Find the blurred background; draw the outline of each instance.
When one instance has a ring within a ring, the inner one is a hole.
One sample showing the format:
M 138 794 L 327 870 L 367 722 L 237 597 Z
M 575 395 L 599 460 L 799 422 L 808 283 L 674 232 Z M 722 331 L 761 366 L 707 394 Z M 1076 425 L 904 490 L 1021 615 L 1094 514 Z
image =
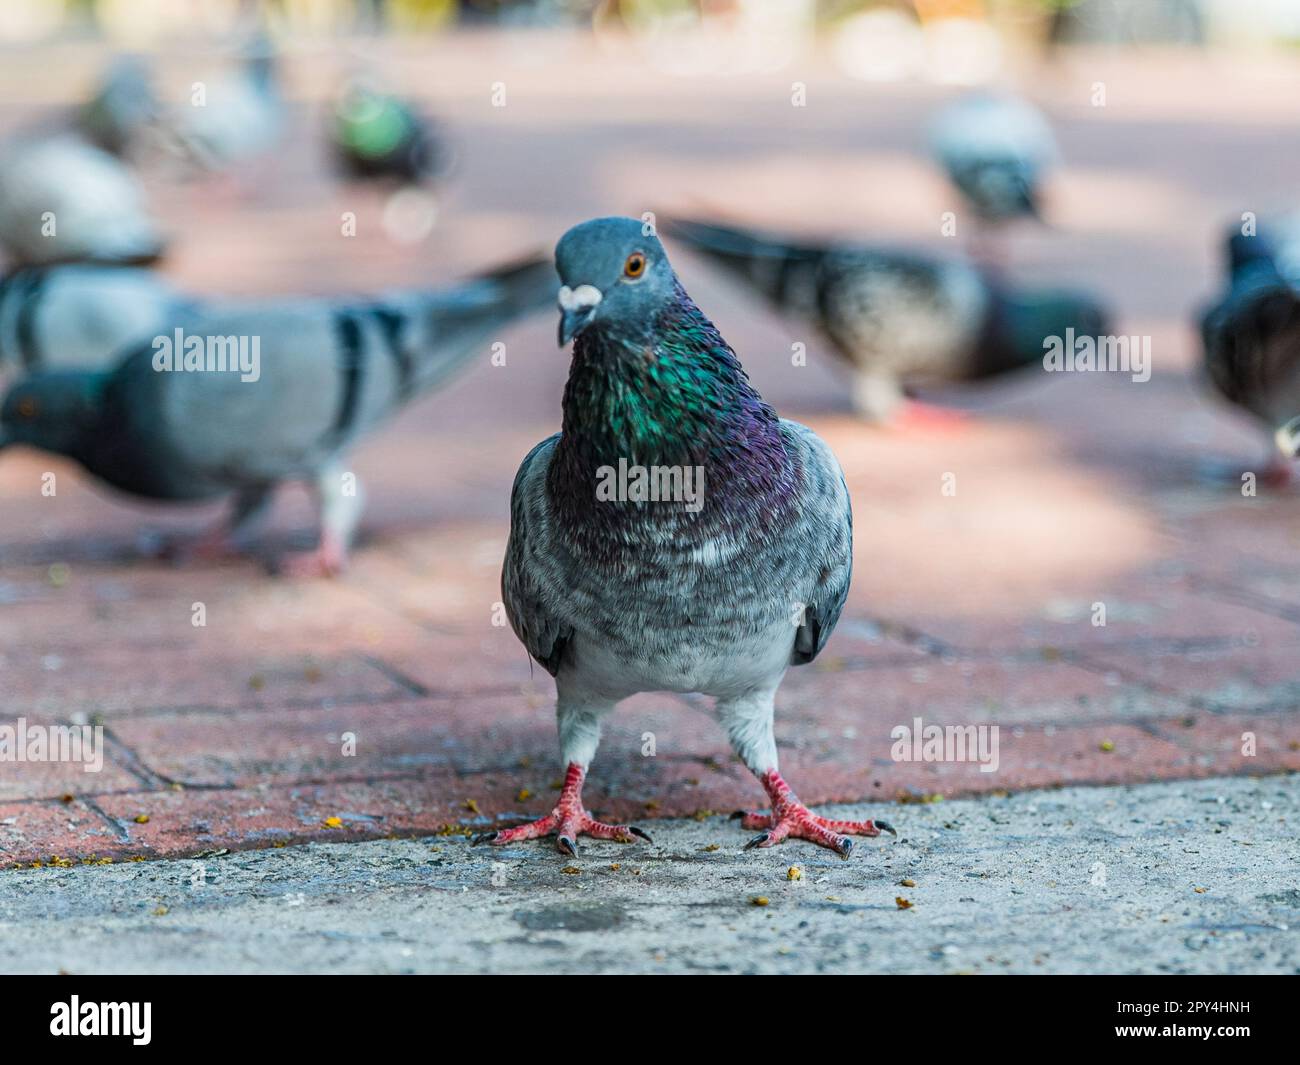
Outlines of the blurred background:
M 1264 715 L 1268 765 L 1294 767 L 1300 609 L 1297 502 L 1290 494 L 1249 497 L 1202 474 L 1207 461 L 1256 462 L 1265 448 L 1259 429 L 1212 395 L 1202 379 L 1196 315 L 1223 288 L 1222 235 L 1246 213 L 1294 210 L 1300 154 L 1300 0 L 682 0 L 501 0 L 100 0 L 8 0 L 0 9 L 0 142 L 51 127 L 95 94 L 115 56 L 138 56 L 166 107 L 184 111 L 196 86 L 239 75 L 257 48 L 274 57 L 278 102 L 266 135 L 198 164 L 172 141 L 149 142 L 129 161 L 168 245 L 157 269 L 186 291 L 223 296 L 354 293 L 443 283 L 521 253 L 549 249 L 570 224 L 605 213 L 722 216 L 773 231 L 959 255 L 965 235 L 944 236 L 942 218 L 964 206 L 930 151 L 930 128 L 941 107 L 973 89 L 1019 94 L 1044 112 L 1061 157 L 1044 184 L 1040 220 L 1017 220 L 998 232 L 998 266 L 1008 280 L 1083 287 L 1109 306 L 1118 333 L 1151 337 L 1155 374 L 1143 385 L 1117 374 L 1023 374 L 926 398 L 971 412 L 959 428 L 904 432 L 865 426 L 853 417 L 845 374 L 823 340 L 668 240 L 678 273 L 780 413 L 810 422 L 841 456 L 855 501 L 858 568 L 846 618 L 823 666 L 791 674 L 777 739 L 819 771 L 800 790 L 809 802 L 887 793 L 1239 770 L 1237 715 Z M 356 466 L 370 493 L 353 571 L 337 583 L 273 581 L 256 562 L 181 568 L 137 557 L 140 527 L 189 528 L 205 516 L 114 500 L 63 461 L 15 449 L 0 456 L 0 691 L 11 712 L 108 716 L 129 756 L 113 791 L 162 790 L 169 781 L 240 790 L 262 781 L 423 780 L 403 801 L 413 827 L 466 819 L 457 797 L 474 774 L 483 812 L 531 811 L 503 768 L 552 752 L 549 679 L 532 673 L 513 635 L 491 624 L 514 470 L 530 446 L 557 428 L 568 354 L 556 348 L 554 316 L 544 313 L 504 333 L 505 365 L 484 357 L 359 449 Z M 711 724 L 687 724 L 680 700 L 654 697 L 614 732 L 599 789 L 621 811 L 670 777 L 683 786 L 664 812 L 739 801 L 743 774 L 700 785 L 699 758 L 730 759 Z M 359 76 L 412 103 L 437 129 L 438 173 L 407 198 L 339 170 L 329 126 L 348 81 Z M 991 720 L 1018 722 L 1034 734 L 994 783 L 969 766 L 892 766 L 878 740 L 914 710 L 968 721 L 972 699 Z M 346 707 L 396 707 L 363 769 L 339 769 L 310 744 L 347 727 Z M 0 796 L 21 803 L 57 795 L 57 782 L 10 777 Z M 275 526 L 290 539 L 312 523 L 306 501 L 290 491 Z M 654 765 L 632 755 L 646 720 L 674 738 Z M 268 708 L 304 714 L 247 750 Z M 132 827 L 148 848 L 181 847 L 175 838 Z M 40 496 L 41 472 L 61 474 L 57 501 Z M 188 624 L 197 599 L 215 620 L 205 632 Z M 267 831 L 309 833 L 297 813 Z M 1088 623 L 1096 601 L 1109 605 L 1106 628 Z M 807 365 L 791 364 L 793 343 L 807 344 Z M 938 489 L 948 472 L 958 476 L 955 498 Z

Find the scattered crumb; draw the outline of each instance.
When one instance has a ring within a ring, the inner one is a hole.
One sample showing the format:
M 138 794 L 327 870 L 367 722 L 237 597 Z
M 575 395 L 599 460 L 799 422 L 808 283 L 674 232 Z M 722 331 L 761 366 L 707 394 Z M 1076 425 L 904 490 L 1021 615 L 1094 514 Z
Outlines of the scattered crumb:
M 618 871 L 621 867 L 621 863 L 612 863 L 608 866 L 610 871 Z
M 770 899 L 765 896 L 756 896 L 751 898 L 752 905 L 760 907 L 767 907 L 770 903 Z
M 659 809 L 660 803 L 656 800 L 652 799 L 645 802 L 643 805 L 647 811 L 651 811 Z
M 337 816 L 330 816 L 323 821 L 324 826 L 331 829 L 338 829 L 343 827 L 343 821 Z
M 1115 751 L 1115 744 L 1111 740 L 1106 740 L 1100 743 L 1099 749 L 1103 752 L 1109 753 Z
M 911 888 L 916 886 L 914 880 L 910 878 L 899 881 L 900 886 Z
M 469 798 L 463 802 L 463 808 L 468 811 L 475 814 L 479 814 L 480 810 L 475 799 Z
M 894 899 L 899 910 L 907 910 L 913 907 L 913 903 L 904 897 L 899 896 Z
M 61 796 L 61 801 L 65 804 L 69 804 L 75 801 L 75 796 L 70 793 L 66 793 Z
M 1208 892 L 1209 888 L 1207 887 L 1194 887 L 1193 889 L 1195 893 L 1202 894 Z
M 715 815 L 713 810 L 701 808 L 703 809 L 697 809 L 692 815 L 693 819 L 698 822 L 702 822 Z
M 700 849 L 704 852 L 717 852 L 720 848 L 720 844 L 716 843 L 712 843 Z
M 532 793 L 527 787 L 519 789 L 516 795 L 516 801 L 520 802 L 524 802 L 532 797 Z
M 561 868 L 561 872 L 565 874 L 574 875 L 580 874 L 580 868 L 572 865 L 567 865 Z
M 163 916 L 169 913 L 169 908 L 165 906 L 161 905 L 152 910 L 153 916 Z
M 135 823 L 140 824 L 146 824 L 150 822 L 150 816 L 144 813 L 140 813 L 134 819 Z
M 790 866 L 787 871 L 787 880 L 792 881 L 797 881 L 803 879 L 803 870 L 798 866 Z

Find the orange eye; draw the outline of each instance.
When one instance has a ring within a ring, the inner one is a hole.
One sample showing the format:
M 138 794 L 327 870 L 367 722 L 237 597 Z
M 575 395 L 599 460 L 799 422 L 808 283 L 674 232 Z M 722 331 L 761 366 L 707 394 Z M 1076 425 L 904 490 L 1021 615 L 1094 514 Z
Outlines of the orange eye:
M 24 419 L 31 419 L 37 414 L 38 406 L 34 399 L 28 397 L 20 400 L 17 407 L 18 412 Z
M 644 254 L 640 252 L 635 252 L 627 257 L 624 268 L 624 277 L 631 279 L 636 279 L 643 275 L 646 265 L 646 258 Z

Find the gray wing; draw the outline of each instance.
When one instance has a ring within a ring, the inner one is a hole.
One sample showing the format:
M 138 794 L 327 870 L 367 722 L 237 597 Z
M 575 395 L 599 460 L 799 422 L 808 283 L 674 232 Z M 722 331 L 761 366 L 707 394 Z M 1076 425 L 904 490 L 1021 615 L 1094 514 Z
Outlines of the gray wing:
M 964 376 L 964 363 L 978 337 L 989 309 L 990 295 L 979 273 L 963 261 L 931 261 L 916 257 L 845 249 L 828 256 L 822 267 L 820 281 L 822 327 L 842 354 L 864 371 L 941 379 Z
M 556 676 L 573 630 L 562 624 L 548 608 L 549 589 L 559 576 L 555 571 L 556 552 L 550 548 L 555 532 L 545 489 L 547 472 L 556 445 L 561 437 L 558 433 L 536 445 L 525 458 L 515 478 L 511 500 L 511 528 L 502 575 L 503 600 L 513 629 L 530 654 L 552 675 Z
M 852 570 L 852 515 L 850 498 L 841 467 L 828 446 L 810 429 L 796 422 L 783 420 L 782 424 L 789 441 L 797 447 L 804 473 L 803 504 L 800 532 L 813 572 L 813 585 L 805 606 L 802 625 L 797 629 L 791 659 L 793 665 L 807 664 L 815 659 L 825 645 L 839 620 L 848 595 Z
M 111 384 L 112 402 L 122 437 L 133 442 L 130 461 L 112 459 L 112 448 L 103 444 L 105 464 L 165 468 L 170 483 L 209 491 L 228 490 L 289 480 L 312 480 L 361 433 L 390 410 L 398 389 L 397 370 L 391 360 L 365 357 L 377 328 L 350 327 L 323 301 L 304 301 L 267 307 L 229 308 L 175 319 L 181 342 L 178 347 L 174 329 L 140 345 L 115 372 Z M 100 467 L 92 455 L 85 464 L 114 484 L 135 471 Z

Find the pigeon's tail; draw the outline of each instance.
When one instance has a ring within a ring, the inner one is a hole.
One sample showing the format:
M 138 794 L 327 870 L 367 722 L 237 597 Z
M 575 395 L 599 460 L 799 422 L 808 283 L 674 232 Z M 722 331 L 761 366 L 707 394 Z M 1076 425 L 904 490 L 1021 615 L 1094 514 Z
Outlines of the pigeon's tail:
M 486 361 L 504 353 L 503 334 L 516 320 L 555 306 L 559 283 L 551 257 L 536 255 L 492 269 L 466 282 L 432 293 L 414 294 L 393 302 L 392 309 L 399 326 L 407 319 L 411 327 L 408 341 L 401 341 L 412 359 L 408 396 L 437 386 L 460 367 L 480 356 Z
M 980 377 L 1038 363 L 1051 366 L 1051 357 L 1059 357 L 1068 364 L 1082 344 L 1090 341 L 1093 352 L 1110 349 L 1105 342 L 1112 332 L 1111 316 L 1103 305 L 1087 294 L 1068 290 L 1049 290 L 1043 289 L 1000 294 L 974 361 L 972 376 Z M 1126 354 L 1128 360 L 1143 358 L 1143 352 Z M 1128 352 L 1129 338 L 1124 338 L 1124 349 Z
M 826 254 L 826 249 L 792 243 L 744 229 L 715 223 L 684 219 L 668 219 L 661 222 L 661 229 L 756 288 L 778 308 L 806 313 L 813 309 L 808 305 L 814 291 L 817 271 Z

